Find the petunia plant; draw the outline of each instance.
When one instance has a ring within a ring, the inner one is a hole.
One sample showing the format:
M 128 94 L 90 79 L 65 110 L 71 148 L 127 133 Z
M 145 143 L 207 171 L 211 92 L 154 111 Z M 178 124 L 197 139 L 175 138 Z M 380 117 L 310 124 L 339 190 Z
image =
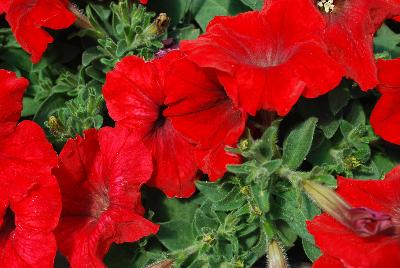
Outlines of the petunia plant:
M 0 0 L 0 187 L 0 267 L 21 268 L 47 267 L 66 268 L 94 267 L 199 268 L 290 267 L 375 268 L 400 266 L 399 212 L 400 192 L 400 113 L 397 102 L 400 98 L 400 2 L 395 0 L 160 0 Z

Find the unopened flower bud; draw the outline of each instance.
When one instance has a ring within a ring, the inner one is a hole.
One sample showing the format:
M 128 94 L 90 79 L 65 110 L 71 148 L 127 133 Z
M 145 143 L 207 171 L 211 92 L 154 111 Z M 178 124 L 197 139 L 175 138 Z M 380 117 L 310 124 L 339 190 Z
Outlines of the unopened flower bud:
M 285 255 L 284 256 L 283 250 L 276 240 L 272 240 L 269 245 L 268 248 L 268 256 L 267 254 L 268 260 L 268 268 L 287 268 L 288 266 Z
M 153 36 L 156 37 L 161 35 L 164 34 L 169 25 L 170 21 L 170 18 L 165 14 L 167 13 L 160 13 L 156 19 L 154 20 L 152 24 L 147 27 L 144 31 L 144 34 L 149 36 Z
M 389 231 L 394 228 L 394 225 L 390 215 L 367 208 L 363 207 L 358 207 L 354 208 L 344 201 L 336 192 L 329 188 L 313 181 L 305 180 L 303 182 L 303 187 L 306 192 L 322 210 L 353 231 L 362 237 L 369 237 L 385 231 Z
M 344 201 L 336 192 L 329 188 L 313 181 L 307 180 L 303 180 L 303 187 L 306 192 L 309 196 L 320 208 L 343 224 L 347 222 L 346 216 L 347 212 L 352 207 Z

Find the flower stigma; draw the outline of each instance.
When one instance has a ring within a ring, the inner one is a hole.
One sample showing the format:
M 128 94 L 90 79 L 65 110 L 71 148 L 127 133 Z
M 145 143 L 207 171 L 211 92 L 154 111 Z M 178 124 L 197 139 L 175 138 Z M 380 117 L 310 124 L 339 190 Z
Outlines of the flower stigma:
M 318 6 L 320 10 L 324 11 L 326 13 L 332 13 L 335 9 L 334 0 L 319 0 L 317 3 Z

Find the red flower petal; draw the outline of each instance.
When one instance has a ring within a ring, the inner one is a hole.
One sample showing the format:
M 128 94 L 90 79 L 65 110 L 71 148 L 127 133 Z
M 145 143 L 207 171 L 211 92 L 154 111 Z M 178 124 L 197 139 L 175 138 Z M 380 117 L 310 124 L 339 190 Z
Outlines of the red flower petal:
M 324 255 L 323 255 L 314 262 L 312 267 L 315 268 L 345 268 L 345 267 L 340 260 L 337 259 L 330 256 Z
M 31 59 L 33 63 L 39 62 L 49 43 L 53 42 L 53 38 L 48 33 L 42 29 L 42 27 L 57 30 L 67 28 L 75 22 L 75 16 L 67 9 L 68 0 L 9 0 L 8 5 L 0 5 L 0 11 L 6 11 L 6 18 L 17 40 L 23 49 L 32 55 Z
M 165 91 L 163 84 L 162 68 L 157 65 L 165 65 L 166 70 L 170 64 L 163 59 L 147 63 L 137 57 L 132 56 L 125 58 L 117 64 L 114 70 L 108 73 L 103 91 L 110 116 L 116 121 L 117 125 L 130 128 L 140 135 L 153 157 L 154 169 L 152 178 L 149 184 L 159 188 L 170 197 L 189 197 L 195 191 L 194 180 L 196 179 L 197 167 L 194 156 L 194 146 L 180 133 L 173 127 L 168 117 L 162 113 L 166 106 L 165 99 Z
M 158 226 L 140 216 L 144 213 L 141 203 L 140 186 L 150 178 L 152 171 L 151 157 L 143 143 L 139 141 L 135 133 L 131 133 L 125 129 L 104 128 L 98 131 L 92 129 L 85 132 L 84 138 L 78 137 L 67 142 L 60 154 L 59 167 L 54 172 L 61 187 L 63 207 L 60 223 L 56 230 L 56 236 L 60 250 L 68 259 L 73 267 L 104 267 L 102 260 L 112 243 L 133 242 L 143 237 L 157 232 Z
M 46 180 L 50 176 L 52 168 L 57 165 L 56 154 L 51 145 L 46 139 L 44 132 L 39 126 L 31 121 L 24 121 L 18 125 L 13 133 L 5 138 L 0 140 L 0 152 L 2 160 L 0 163 L 0 168 L 2 171 L 0 178 L 0 184 L 4 187 L 9 190 L 9 198 L 17 201 L 25 196 L 29 190 L 42 180 Z
M 323 253 L 341 260 L 342 263 L 357 267 L 397 267 L 400 263 L 400 256 L 392 252 L 400 252 L 400 243 L 396 237 L 397 233 L 383 233 L 369 237 L 361 237 L 326 214 L 321 214 L 308 223 L 308 230 L 314 235 L 316 243 L 321 249 Z M 339 178 L 338 185 L 338 193 L 350 204 L 355 207 L 365 207 L 391 215 L 393 222 L 397 222 L 400 216 L 397 211 L 399 203 L 398 189 L 400 189 L 399 167 L 387 174 L 385 180 L 381 181 L 369 180 L 371 181 L 363 181 Z
M 0 94 L 0 138 L 12 132 L 16 124 L 20 117 L 22 109 L 22 101 L 23 95 L 27 86 L 29 82 L 24 78 L 17 78 L 15 73 L 4 70 L 0 70 L 0 83 L 1 87 Z
M 0 15 L 5 12 L 7 12 L 8 8 L 9 10 L 10 0 L 4 0 L 0 2 Z
M 241 164 L 241 157 L 235 154 L 226 152 L 225 149 L 225 145 L 222 143 L 216 146 L 211 149 L 205 150 L 200 149 L 196 150 L 196 154 L 197 162 L 201 169 L 204 173 L 208 174 L 210 181 L 215 181 L 222 178 L 226 171 L 226 166 L 229 164 Z
M 346 76 L 356 81 L 364 91 L 376 86 L 377 82 L 376 69 L 373 48 L 373 36 L 384 20 L 400 14 L 400 6 L 398 1 L 394 0 L 380 1 L 382 0 L 344 0 L 342 1 L 335 1 L 335 10 L 334 12 L 323 15 L 327 25 L 324 34 L 324 39 L 328 46 L 330 54 L 340 63 L 346 68 Z M 318 10 L 316 4 L 314 4 L 315 10 Z
M 398 104 L 400 100 L 400 62 L 399 58 L 394 60 L 379 60 L 378 63 L 379 73 L 378 71 L 379 83 L 378 88 L 382 95 L 372 112 L 370 120 L 372 126 L 376 134 L 388 141 L 396 144 L 400 144 L 400 114 L 398 111 Z
M 335 87 L 342 77 L 343 71 L 328 55 L 320 37 L 324 26 L 322 17 L 314 8 L 312 3 L 299 0 L 278 0 L 267 4 L 263 12 L 247 12 L 234 17 L 217 17 L 209 25 L 205 34 L 195 41 L 185 41 L 181 43 L 181 48 L 193 62 L 202 67 L 208 67 L 216 70 L 228 94 L 233 100 L 237 104 L 253 115 L 260 109 L 276 110 L 280 115 L 286 115 L 301 94 L 307 97 L 315 97 L 325 93 Z

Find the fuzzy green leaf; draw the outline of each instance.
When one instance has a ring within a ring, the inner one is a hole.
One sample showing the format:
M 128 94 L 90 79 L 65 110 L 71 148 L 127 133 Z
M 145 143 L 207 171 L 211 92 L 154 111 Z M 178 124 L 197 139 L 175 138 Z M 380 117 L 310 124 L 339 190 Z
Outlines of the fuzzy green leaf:
M 262 6 L 263 6 L 264 0 L 241 0 L 241 2 L 249 7 L 254 10 L 261 10 Z
M 309 152 L 312 144 L 314 134 L 318 119 L 313 116 L 306 121 L 302 123 L 298 126 L 292 131 L 290 133 L 284 142 L 283 147 L 283 163 L 287 165 L 289 168 L 294 169 L 298 168 L 302 163 Z
M 172 251 L 183 249 L 192 245 L 195 240 L 192 229 L 192 225 L 186 221 L 178 219 L 174 219 L 164 223 L 160 223 L 160 228 L 158 234 L 157 232 L 157 237 L 164 246 L 168 249 Z
M 308 258 L 313 262 L 321 256 L 321 251 L 312 243 L 304 239 L 302 239 L 302 242 L 303 248 Z
M 195 14 L 195 21 L 199 24 L 203 31 L 205 31 L 207 25 L 215 16 L 224 15 L 235 15 L 241 12 L 247 11 L 248 10 L 240 1 L 236 0 L 203 0 L 205 1 L 200 1 L 194 6 Z

